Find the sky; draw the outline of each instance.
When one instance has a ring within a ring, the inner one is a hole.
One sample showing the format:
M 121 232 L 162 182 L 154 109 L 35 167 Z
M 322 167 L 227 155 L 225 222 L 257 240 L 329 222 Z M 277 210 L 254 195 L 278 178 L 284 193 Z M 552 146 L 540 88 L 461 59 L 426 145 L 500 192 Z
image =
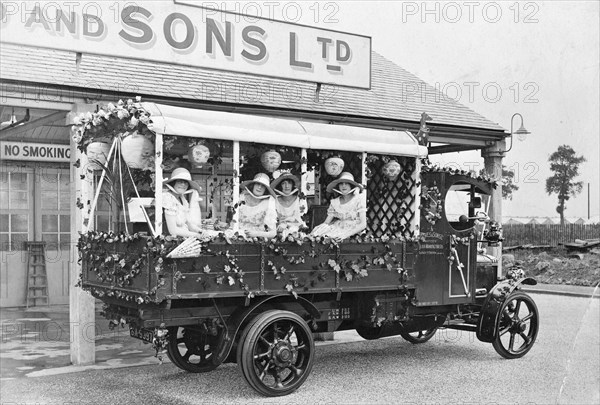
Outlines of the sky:
M 508 130 L 514 113 L 522 114 L 526 129 L 532 133 L 524 140 L 514 139 L 514 145 L 503 162 L 515 171 L 518 188 L 512 199 L 503 201 L 503 216 L 556 217 L 557 196 L 545 193 L 545 179 L 551 175 L 547 158 L 561 145 L 569 145 L 588 160 L 581 166 L 579 179 L 585 183 L 583 192 L 567 202 L 566 217 L 588 217 L 587 182 L 591 190 L 591 217 L 600 215 L 600 155 L 599 36 L 599 1 L 490 2 L 486 1 L 457 2 L 359 1 L 314 2 L 296 2 L 286 7 L 286 2 L 276 2 L 277 6 L 254 2 L 262 7 L 263 17 L 270 13 L 277 19 L 364 35 L 372 37 L 372 49 L 432 85 L 447 90 L 449 96 Z M 435 157 L 439 162 L 459 164 L 467 169 L 474 161 L 484 167 L 480 152 L 463 152 Z M 249 12 L 253 9 L 239 2 L 226 4 L 229 9 Z M 514 131 L 521 125 L 518 115 L 514 120 Z

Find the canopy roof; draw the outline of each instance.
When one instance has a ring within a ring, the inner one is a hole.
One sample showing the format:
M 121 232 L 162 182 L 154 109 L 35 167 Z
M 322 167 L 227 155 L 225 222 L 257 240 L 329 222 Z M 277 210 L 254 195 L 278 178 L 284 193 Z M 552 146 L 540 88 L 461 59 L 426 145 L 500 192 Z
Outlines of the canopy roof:
M 427 157 L 427 148 L 419 144 L 410 132 L 374 129 L 270 117 L 194 109 L 151 103 L 143 103 L 143 107 L 151 114 L 152 123 L 149 128 L 159 134 L 260 143 L 312 149 L 364 152 L 415 157 Z

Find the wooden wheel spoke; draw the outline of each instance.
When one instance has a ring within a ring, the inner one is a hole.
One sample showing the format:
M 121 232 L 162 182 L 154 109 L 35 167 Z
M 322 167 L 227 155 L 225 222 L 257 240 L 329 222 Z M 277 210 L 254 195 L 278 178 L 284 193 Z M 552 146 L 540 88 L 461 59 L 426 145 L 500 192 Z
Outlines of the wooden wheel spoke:
M 522 322 L 524 322 L 532 318 L 533 318 L 534 314 L 535 313 L 531 312 L 526 315 L 526 316 L 521 319 Z
M 176 341 L 178 344 L 181 343 L 183 343 L 185 341 L 184 337 L 179 337 L 181 338 L 177 338 Z
M 285 337 L 285 341 L 286 339 L 289 343 L 291 337 L 294 332 L 294 327 L 293 323 L 290 327 L 290 328 Z
M 523 340 L 524 340 L 526 345 L 528 345 L 529 344 L 531 340 L 529 336 L 528 336 L 523 332 L 519 332 L 519 334 Z
M 190 356 L 191 358 L 192 352 L 192 351 L 188 349 L 187 349 L 185 353 L 182 357 L 186 362 L 189 361 Z
M 298 345 L 295 349 L 298 351 L 308 351 L 308 347 L 304 344 L 300 344 L 302 345 Z
M 507 327 L 499 331 L 499 336 L 503 336 L 505 334 L 510 330 L 510 327 L 511 326 Z
M 270 352 L 271 351 L 267 351 L 267 352 L 255 355 L 254 354 L 254 359 L 257 360 L 259 360 L 269 356 Z
M 511 332 L 509 344 L 509 349 L 511 352 L 514 351 L 514 346 L 516 333 L 513 333 Z
M 293 371 L 296 376 L 300 376 L 302 374 L 303 370 L 302 368 L 299 368 L 293 365 L 290 365 L 289 369 Z
M 283 386 L 281 376 L 276 370 L 274 374 L 275 384 L 277 388 L 283 388 Z
M 267 362 L 265 366 L 261 372 L 260 376 L 259 374 L 259 379 L 262 381 L 264 379 L 271 364 L 270 360 L 269 362 Z
M 518 300 L 515 307 L 514 311 L 517 315 L 518 317 L 518 315 L 522 301 L 520 300 Z
M 268 341 L 267 340 L 264 336 L 260 335 L 262 336 L 259 336 L 259 340 L 268 346 L 270 346 L 272 343 Z

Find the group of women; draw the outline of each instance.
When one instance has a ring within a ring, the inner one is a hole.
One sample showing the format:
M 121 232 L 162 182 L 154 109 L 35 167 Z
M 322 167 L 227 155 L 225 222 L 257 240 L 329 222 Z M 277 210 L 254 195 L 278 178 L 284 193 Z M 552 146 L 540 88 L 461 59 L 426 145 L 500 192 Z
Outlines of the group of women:
M 307 228 L 302 216 L 306 211 L 305 200 L 298 196 L 300 183 L 298 177 L 292 174 L 283 174 L 271 183 L 266 173 L 257 173 L 252 180 L 245 181 L 240 184 L 239 233 L 247 238 L 273 238 L 279 233 L 284 240 L 290 234 L 301 235 Z M 199 203 L 200 186 L 192 180 L 190 172 L 184 168 L 177 168 L 163 184 L 163 204 L 167 228 L 170 234 L 176 236 L 204 238 L 223 232 L 227 235 L 230 230 L 202 230 Z M 351 173 L 345 172 L 327 186 L 327 191 L 338 196 L 331 199 L 326 220 L 312 230 L 311 234 L 315 236 L 327 236 L 337 240 L 341 240 L 363 231 L 366 227 L 366 204 L 363 192 L 363 186 L 356 182 Z

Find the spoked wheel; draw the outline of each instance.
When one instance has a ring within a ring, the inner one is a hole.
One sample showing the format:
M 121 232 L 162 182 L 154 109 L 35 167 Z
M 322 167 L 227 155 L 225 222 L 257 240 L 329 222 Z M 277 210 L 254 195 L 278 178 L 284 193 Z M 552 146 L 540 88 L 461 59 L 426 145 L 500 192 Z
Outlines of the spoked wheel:
M 383 330 L 383 326 L 375 327 L 370 327 L 360 326 L 356 328 L 358 335 L 367 340 L 374 340 L 378 339 L 382 336 Z
M 270 397 L 287 395 L 294 391 L 302 385 L 310 373 L 313 365 L 314 353 L 314 343 L 311 331 L 305 321 L 299 316 L 289 311 L 271 310 L 256 316 L 245 328 L 238 345 L 237 360 L 244 377 L 251 387 L 261 394 Z
M 419 331 L 410 332 L 402 331 L 401 330 L 400 334 L 404 339 L 413 344 L 419 344 L 424 343 L 430 340 L 435 334 L 437 330 L 437 326 L 433 328 Z
M 167 346 L 167 354 L 172 363 L 183 370 L 194 373 L 201 373 L 214 370 L 218 365 L 213 364 L 212 359 L 219 338 L 192 328 L 180 327 L 169 328 L 169 340 Z
M 528 294 L 518 291 L 511 294 L 507 299 L 502 306 L 497 328 L 496 338 L 493 343 L 494 349 L 503 357 L 509 359 L 519 358 L 523 356 L 530 350 L 534 343 L 538 333 L 539 321 L 538 310 L 536 304 Z

